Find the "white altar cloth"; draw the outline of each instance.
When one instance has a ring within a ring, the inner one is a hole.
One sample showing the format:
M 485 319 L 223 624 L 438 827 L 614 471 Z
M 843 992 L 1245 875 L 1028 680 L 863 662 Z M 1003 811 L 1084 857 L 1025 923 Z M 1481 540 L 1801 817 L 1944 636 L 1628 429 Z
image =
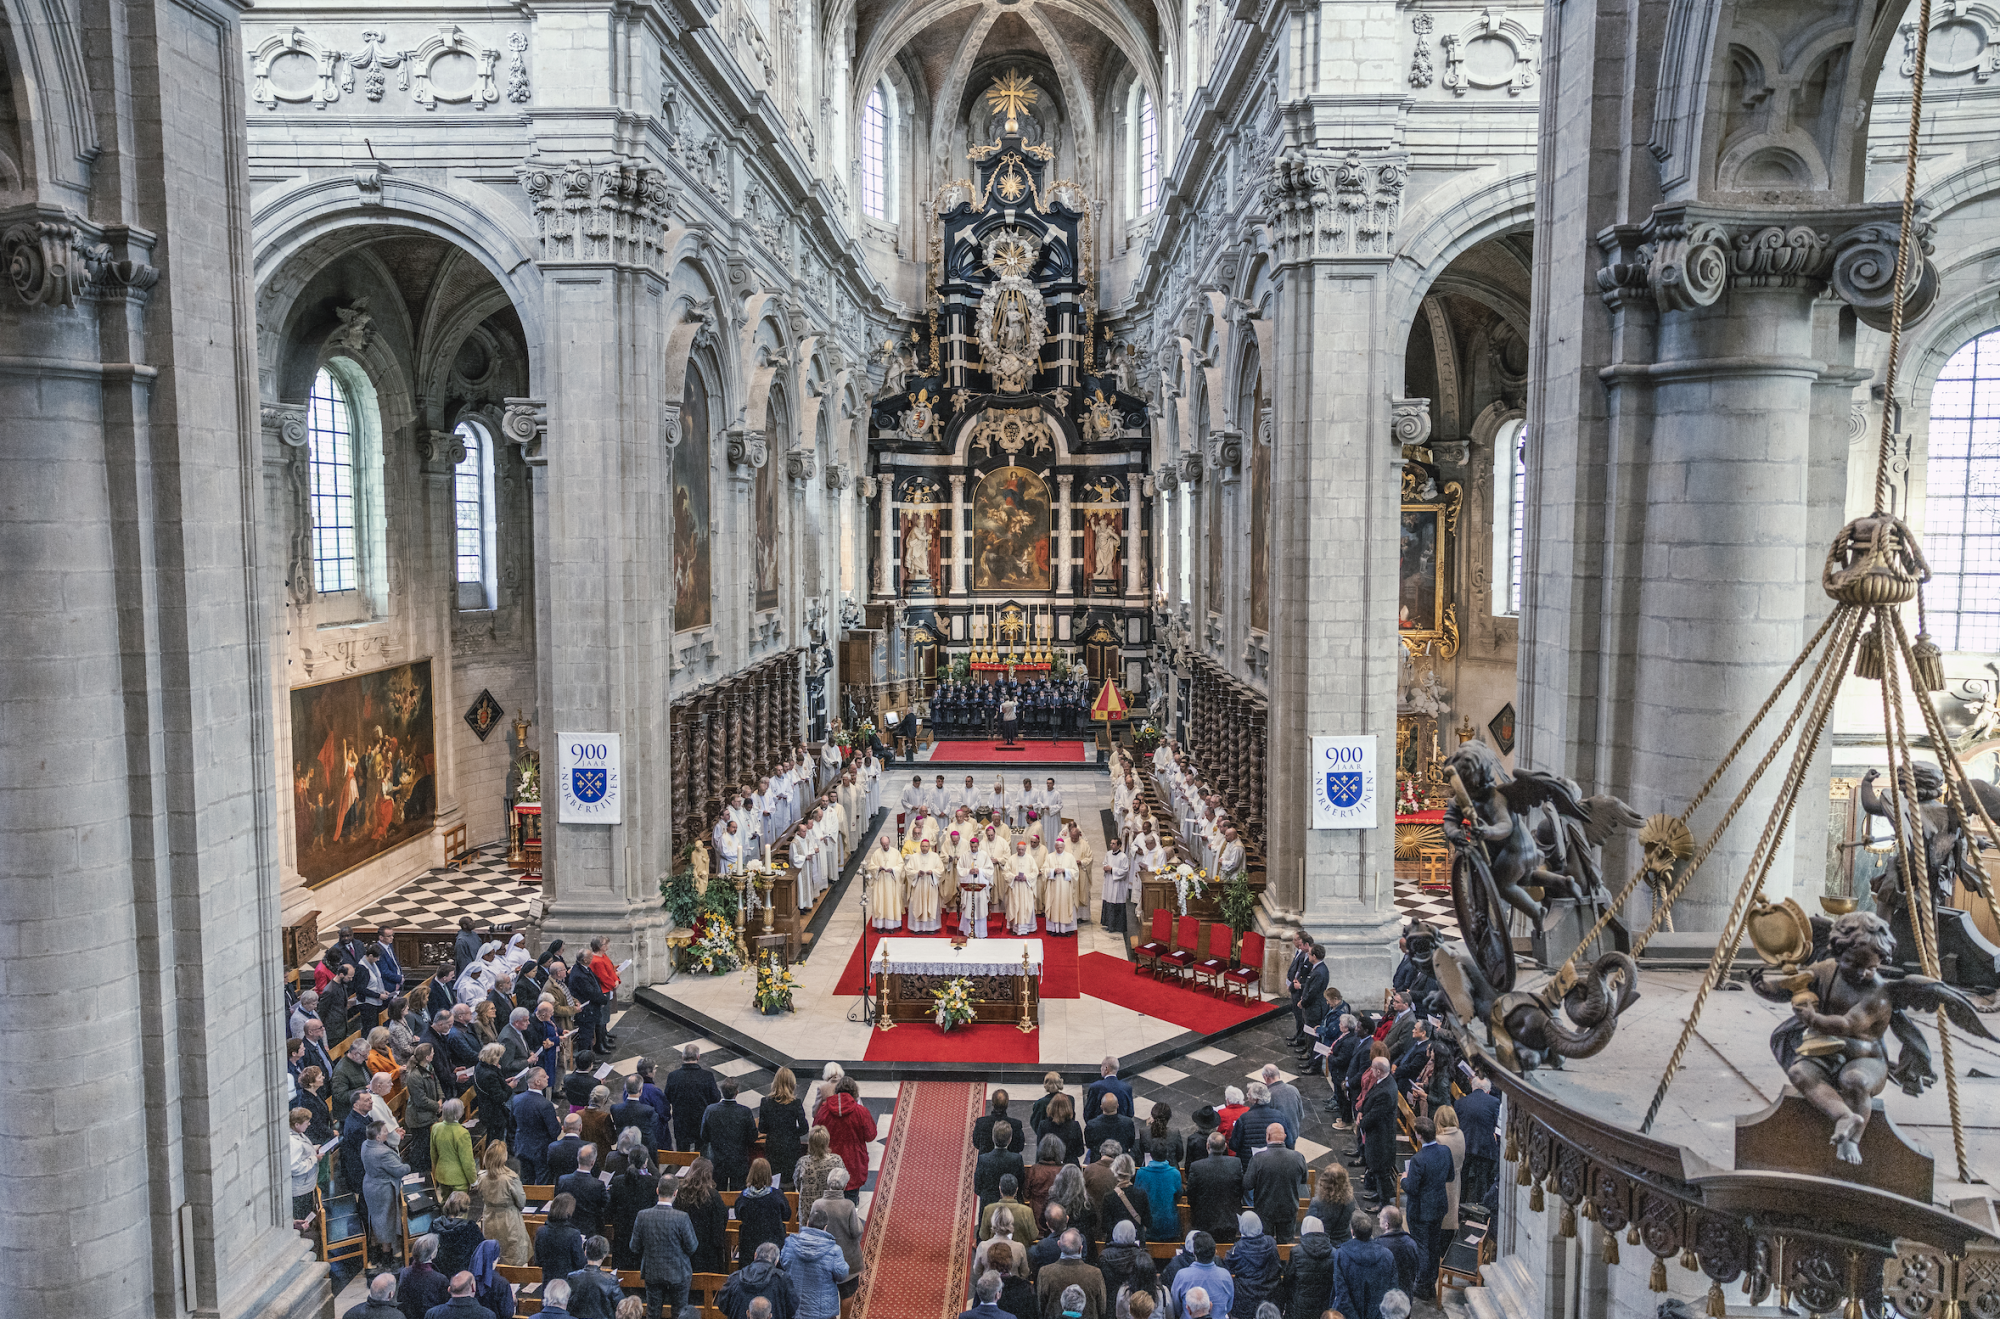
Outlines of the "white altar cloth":
M 871 950 L 870 967 L 879 974 L 886 954 L 889 973 L 962 976 L 1021 975 L 1023 952 L 1027 954 L 1029 973 L 1040 976 L 1044 964 L 1041 939 L 999 938 L 971 939 L 963 950 L 955 950 L 948 939 L 885 938 Z

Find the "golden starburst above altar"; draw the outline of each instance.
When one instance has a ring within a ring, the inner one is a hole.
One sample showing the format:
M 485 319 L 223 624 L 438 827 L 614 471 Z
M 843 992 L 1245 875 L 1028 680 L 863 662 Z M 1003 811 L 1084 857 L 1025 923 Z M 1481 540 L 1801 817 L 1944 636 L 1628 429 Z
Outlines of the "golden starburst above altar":
M 1016 69 L 1010 68 L 993 82 L 986 94 L 990 112 L 1006 114 L 1004 132 L 1019 133 L 1018 117 L 1039 100 L 1039 91 L 1035 88 L 1032 75 L 1023 75 Z

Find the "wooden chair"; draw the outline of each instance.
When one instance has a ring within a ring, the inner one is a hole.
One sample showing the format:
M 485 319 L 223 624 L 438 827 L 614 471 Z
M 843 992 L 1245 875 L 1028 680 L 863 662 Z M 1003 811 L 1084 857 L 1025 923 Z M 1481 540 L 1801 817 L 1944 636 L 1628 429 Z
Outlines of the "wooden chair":
M 1235 967 L 1222 977 L 1225 998 L 1232 989 L 1240 992 L 1246 1004 L 1250 1004 L 1261 983 L 1266 941 L 1264 935 L 1255 931 L 1247 931 L 1243 937 L 1239 958 Z
M 1232 951 L 1233 932 L 1227 924 L 1217 921 L 1209 927 L 1208 956 L 1192 965 L 1191 974 L 1197 983 L 1205 981 L 1214 986 L 1219 994 L 1222 989 L 1222 977 L 1233 968 Z
M 315 1215 L 321 1261 L 329 1263 L 348 1260 L 358 1260 L 360 1269 L 364 1271 L 368 1268 L 367 1231 L 358 1196 L 351 1193 L 329 1197 L 321 1190 L 315 1189 Z
M 1150 940 L 1133 948 L 1133 958 L 1138 969 L 1149 969 L 1154 978 L 1159 978 L 1160 960 L 1172 950 L 1171 924 L 1172 914 L 1167 907 L 1157 907 L 1151 913 Z
M 662 1168 L 670 1166 L 682 1168 L 690 1166 L 700 1156 L 694 1151 L 661 1150 L 656 1155 L 657 1162 Z
M 1162 965 L 1171 968 L 1176 980 L 1192 980 L 1192 970 L 1198 954 L 1199 919 L 1191 915 L 1179 917 L 1176 923 L 1175 948 L 1157 961 Z
M 517 1295 L 515 1299 L 515 1312 L 517 1316 L 526 1316 L 540 1313 L 542 1309 L 542 1300 L 538 1297 Z

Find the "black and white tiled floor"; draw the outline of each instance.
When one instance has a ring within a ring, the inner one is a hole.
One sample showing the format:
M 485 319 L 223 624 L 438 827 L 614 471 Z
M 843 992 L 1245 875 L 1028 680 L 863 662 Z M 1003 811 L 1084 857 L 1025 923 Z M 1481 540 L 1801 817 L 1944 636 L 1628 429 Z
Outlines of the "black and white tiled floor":
M 1408 918 L 1421 919 L 1437 928 L 1446 941 L 1461 938 L 1450 890 L 1423 888 L 1414 880 L 1399 877 L 1396 882 L 1394 901 L 1398 909 Z
M 523 926 L 539 908 L 540 881 L 522 882 L 522 871 L 503 864 L 504 851 L 498 848 L 474 854 L 458 868 L 435 868 L 404 884 L 366 909 L 342 920 L 360 926 L 391 926 L 401 930 L 426 932 L 455 930 L 461 917 L 471 916 L 482 932 L 495 926 Z M 322 922 L 322 933 L 332 939 L 332 923 Z

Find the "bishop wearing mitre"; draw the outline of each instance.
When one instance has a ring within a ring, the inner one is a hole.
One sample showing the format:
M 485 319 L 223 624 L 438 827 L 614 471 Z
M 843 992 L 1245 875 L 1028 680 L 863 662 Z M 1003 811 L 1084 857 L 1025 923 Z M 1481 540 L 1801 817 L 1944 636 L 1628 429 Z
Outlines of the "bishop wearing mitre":
M 1007 925 L 1011 933 L 1017 936 L 1030 936 L 1036 933 L 1037 893 L 1041 877 L 1040 867 L 1029 851 L 1026 838 L 1016 840 L 1014 851 L 1006 857 L 1001 869 L 1006 886 L 1004 904 Z
M 909 895 L 908 928 L 913 933 L 929 933 L 941 930 L 941 894 L 943 859 L 932 847 L 930 839 L 921 840 L 919 851 L 904 862 Z
M 904 914 L 903 858 L 885 832 L 878 835 L 877 847 L 869 852 L 863 864 L 871 913 L 871 923 L 877 930 L 892 931 L 901 928 Z
M 1061 833 L 1056 833 L 1048 854 L 1045 869 L 1045 892 L 1046 928 L 1049 934 L 1074 934 L 1077 929 L 1076 909 L 1080 872 L 1076 857 L 1067 850 L 1067 841 Z

